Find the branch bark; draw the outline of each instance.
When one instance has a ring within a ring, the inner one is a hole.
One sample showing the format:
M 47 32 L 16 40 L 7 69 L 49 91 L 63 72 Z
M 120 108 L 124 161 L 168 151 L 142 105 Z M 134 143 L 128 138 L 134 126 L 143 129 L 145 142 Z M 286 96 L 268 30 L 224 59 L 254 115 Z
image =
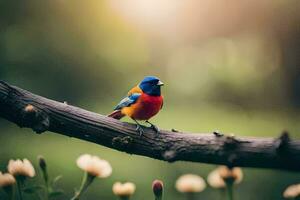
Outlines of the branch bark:
M 288 134 L 284 133 L 278 138 L 258 138 L 226 136 L 218 133 L 195 134 L 162 130 L 158 135 L 151 128 L 146 128 L 144 135 L 140 137 L 135 130 L 135 125 L 123 122 L 73 106 L 48 99 L 31 93 L 27 91 L 11 85 L 2 81 L 0 83 L 0 116 L 22 127 L 27 127 L 32 129 L 37 133 L 41 133 L 49 131 L 76 138 L 92 142 L 127 153 L 140 155 L 170 162 L 179 161 L 186 161 L 199 162 L 232 166 L 281 169 L 295 171 L 300 171 L 300 140 L 290 140 Z

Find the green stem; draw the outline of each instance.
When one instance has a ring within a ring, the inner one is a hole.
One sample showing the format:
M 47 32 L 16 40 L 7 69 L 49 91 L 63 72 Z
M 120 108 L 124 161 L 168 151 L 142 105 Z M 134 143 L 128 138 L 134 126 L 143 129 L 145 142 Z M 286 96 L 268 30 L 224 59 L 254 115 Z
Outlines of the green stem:
M 228 200 L 234 200 L 233 191 L 233 184 L 231 183 L 229 184 L 227 184 L 227 190 Z
M 12 200 L 13 198 L 13 186 L 11 185 L 9 186 L 3 187 L 4 190 L 7 194 L 9 199 Z
M 73 197 L 72 196 L 71 200 L 79 200 L 82 195 L 87 189 L 91 183 L 92 183 L 95 177 L 96 176 L 92 176 L 90 175 L 86 172 L 85 171 L 79 191 L 77 191 Z
M 187 196 L 187 200 L 194 200 L 195 198 L 195 194 L 191 192 L 189 193 L 187 193 L 186 198 Z
M 120 197 L 120 200 L 129 200 L 129 196 L 122 196 L 124 197 Z
M 12 193 L 11 200 L 17 199 L 15 197 L 16 190 L 16 187 L 14 187 L 16 186 L 12 187 Z
M 155 200 L 162 200 L 162 196 L 158 197 L 156 195 Z
M 21 200 L 23 200 L 22 192 L 21 185 L 21 181 L 19 180 L 17 180 L 17 186 L 18 190 L 17 188 L 18 192 L 19 198 Z
M 44 179 L 45 189 L 43 195 L 46 197 L 42 198 L 41 198 L 41 194 L 39 194 L 39 198 L 42 199 L 47 200 L 50 198 L 50 193 L 52 192 L 52 188 L 49 185 L 49 178 L 47 169 L 47 165 L 45 160 L 42 156 L 38 156 L 39 167 L 40 167 L 42 173 L 43 181 Z
M 12 200 L 14 199 L 13 189 L 9 195 L 9 199 Z
M 49 186 L 49 182 L 47 170 L 45 169 L 43 170 L 42 168 L 42 172 L 45 185 L 46 189 L 46 193 L 45 197 L 46 195 L 46 200 L 48 200 L 49 199 L 50 191 L 51 188 Z

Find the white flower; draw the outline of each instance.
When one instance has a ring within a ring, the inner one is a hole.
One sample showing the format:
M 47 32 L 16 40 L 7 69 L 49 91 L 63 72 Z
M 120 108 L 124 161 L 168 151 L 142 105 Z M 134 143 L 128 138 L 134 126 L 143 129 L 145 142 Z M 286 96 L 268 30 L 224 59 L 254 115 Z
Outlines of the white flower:
M 185 174 L 187 175 L 183 175 L 177 179 L 176 184 L 176 189 L 180 192 L 186 193 L 199 192 L 203 191 L 206 187 L 206 184 L 202 177 L 198 176 L 199 175 L 189 174 Z
M 124 197 L 124 196 L 126 197 L 130 196 L 134 193 L 136 188 L 135 184 L 131 183 L 132 182 L 127 182 L 122 184 L 121 182 L 118 182 L 114 183 L 114 184 L 112 189 L 114 194 L 118 196 Z
M 17 176 L 34 177 L 35 175 L 35 170 L 33 166 L 29 160 L 27 159 L 23 159 L 23 161 L 19 159 L 15 160 L 10 160 L 7 167 L 9 173 L 13 175 L 13 176 Z
M 226 166 L 221 166 L 210 172 L 210 173 L 207 178 L 207 181 L 211 187 L 216 188 L 225 188 L 226 186 L 225 180 L 232 179 L 234 182 L 234 184 L 237 184 L 241 182 L 243 178 L 243 174 L 241 168 L 237 167 L 230 169 Z
M 0 187 L 5 187 L 10 186 L 14 184 L 15 184 L 16 180 L 15 180 L 14 176 L 10 175 L 12 174 L 6 173 L 2 174 L 1 170 L 0 172 Z
M 240 167 L 234 167 L 231 169 L 226 166 L 221 166 L 217 168 L 218 171 L 221 178 L 225 181 L 229 179 L 233 179 L 234 183 L 237 184 L 241 182 L 243 178 L 243 173 Z
M 293 198 L 300 197 L 300 184 L 295 184 L 293 185 L 289 185 L 291 186 L 287 187 L 283 194 L 283 197 L 286 198 Z
M 100 159 L 99 157 L 90 155 L 88 154 L 83 154 L 85 155 L 81 155 L 77 160 L 77 163 L 78 167 L 85 171 L 89 174 L 96 177 L 105 178 L 111 175 L 112 171 L 112 168 L 108 161 Z
M 224 181 L 221 177 L 218 170 L 216 169 L 211 172 L 209 174 L 207 178 L 207 181 L 210 186 L 214 188 L 225 188 L 226 185 Z

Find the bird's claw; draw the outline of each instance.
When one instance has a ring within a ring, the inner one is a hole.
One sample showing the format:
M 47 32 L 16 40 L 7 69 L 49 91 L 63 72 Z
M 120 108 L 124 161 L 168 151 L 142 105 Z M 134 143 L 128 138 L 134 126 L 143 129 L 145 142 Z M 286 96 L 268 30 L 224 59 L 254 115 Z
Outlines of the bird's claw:
M 157 133 L 161 132 L 160 131 L 160 129 L 155 125 L 148 121 L 146 121 L 149 125 L 150 123 L 150 127 Z
M 151 125 L 151 128 L 157 133 L 161 132 L 160 131 L 160 129 L 155 125 Z
M 144 132 L 143 128 L 139 125 L 137 123 L 136 131 L 138 131 L 140 136 L 142 136 Z

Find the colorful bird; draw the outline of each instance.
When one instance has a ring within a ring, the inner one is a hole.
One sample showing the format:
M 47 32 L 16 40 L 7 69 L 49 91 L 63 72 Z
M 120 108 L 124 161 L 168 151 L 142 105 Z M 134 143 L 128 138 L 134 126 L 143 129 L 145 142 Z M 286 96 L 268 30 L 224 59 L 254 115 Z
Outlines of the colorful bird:
M 161 94 L 161 87 L 165 84 L 156 77 L 154 76 L 146 76 L 139 85 L 136 86 L 129 91 L 127 97 L 121 100 L 112 113 L 107 116 L 117 119 L 120 119 L 125 116 L 132 118 L 136 122 L 137 126 L 137 131 L 142 135 L 144 131 L 141 125 L 137 120 L 145 120 L 146 123 L 150 124 L 153 129 L 157 132 L 159 132 L 159 128 L 147 120 L 149 120 L 152 117 L 158 113 L 161 109 L 163 105 L 163 97 Z

